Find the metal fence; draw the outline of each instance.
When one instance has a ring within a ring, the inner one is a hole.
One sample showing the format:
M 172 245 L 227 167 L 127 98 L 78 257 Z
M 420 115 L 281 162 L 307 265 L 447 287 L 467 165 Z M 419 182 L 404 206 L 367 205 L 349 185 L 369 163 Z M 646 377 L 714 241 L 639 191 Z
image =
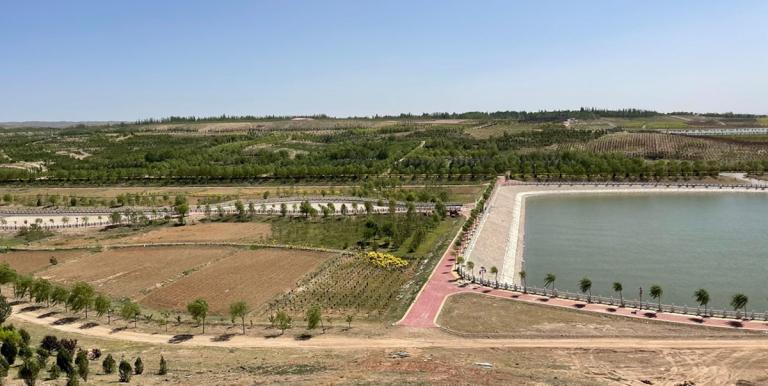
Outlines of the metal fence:
M 549 297 L 554 297 L 577 301 L 586 302 L 618 307 L 634 308 L 651 312 L 661 312 L 685 315 L 715 317 L 729 319 L 768 321 L 768 312 L 757 312 L 746 310 L 738 311 L 706 308 L 706 314 L 703 307 L 658 303 L 653 301 L 633 299 L 621 299 L 617 297 L 610 297 L 565 291 L 556 289 L 531 286 L 524 286 L 517 284 L 511 284 L 475 276 L 471 272 L 467 272 L 463 266 L 458 266 L 457 271 L 461 278 L 475 284 L 491 288 Z

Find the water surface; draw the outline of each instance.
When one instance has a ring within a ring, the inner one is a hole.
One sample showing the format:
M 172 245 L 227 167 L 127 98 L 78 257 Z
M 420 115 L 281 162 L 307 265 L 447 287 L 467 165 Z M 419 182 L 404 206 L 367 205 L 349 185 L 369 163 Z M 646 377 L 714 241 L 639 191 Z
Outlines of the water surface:
M 593 281 L 593 294 L 612 295 L 611 285 L 615 281 L 622 282 L 626 298 L 637 298 L 638 288 L 643 287 L 645 300 L 651 284 L 659 284 L 664 290 L 662 302 L 695 306 L 692 294 L 698 288 L 707 288 L 711 297 L 710 306 L 727 307 L 733 294 L 741 291 L 749 297 L 748 310 L 764 311 L 768 308 L 768 269 L 768 193 L 642 193 L 637 194 L 582 194 L 531 196 L 526 200 L 525 245 L 525 267 L 530 285 L 543 286 L 544 275 L 549 272 L 556 273 L 556 287 L 577 292 L 579 279 L 586 276 Z

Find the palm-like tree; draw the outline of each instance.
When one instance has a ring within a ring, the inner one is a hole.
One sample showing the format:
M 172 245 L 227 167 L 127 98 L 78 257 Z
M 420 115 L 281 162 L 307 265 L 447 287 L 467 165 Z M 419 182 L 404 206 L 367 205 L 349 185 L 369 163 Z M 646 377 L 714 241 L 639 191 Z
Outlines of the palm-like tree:
M 591 290 L 592 284 L 591 280 L 586 277 L 583 277 L 579 282 L 579 287 L 582 293 L 584 293 L 588 294 L 588 298 L 587 302 L 591 304 Z
M 694 297 L 697 302 L 699 305 L 704 307 L 704 314 L 707 315 L 707 306 L 710 300 L 710 296 L 708 292 L 705 289 L 701 288 L 694 292 Z
M 613 291 L 618 293 L 620 298 L 620 307 L 624 307 L 623 295 L 622 290 L 623 292 L 623 287 L 622 283 L 618 282 L 614 282 L 612 286 L 613 290 Z
M 544 285 L 545 289 L 551 286 L 552 293 L 554 297 L 555 289 L 555 285 L 556 277 L 557 276 L 552 273 L 547 273 L 545 277 Z
M 736 293 L 738 294 L 733 295 L 730 305 L 732 306 L 737 313 L 737 318 L 739 317 L 739 313 L 741 309 L 744 309 L 745 315 L 746 317 L 746 306 L 748 301 L 748 297 L 745 295 L 740 293 Z
M 490 269 L 490 273 L 495 275 L 495 280 L 498 285 L 498 268 L 496 266 L 492 266 Z
M 466 264 L 467 268 L 469 268 L 472 275 L 474 278 L 474 262 L 470 261 L 469 260 Z
M 521 283 L 523 287 L 523 292 L 526 293 L 527 293 L 526 280 L 527 274 L 525 270 L 521 270 L 519 273 L 520 279 L 521 279 Z
M 658 285 L 652 285 L 649 292 L 651 297 L 651 298 L 656 299 L 658 303 L 658 310 L 661 311 L 661 300 L 663 293 L 663 289 Z

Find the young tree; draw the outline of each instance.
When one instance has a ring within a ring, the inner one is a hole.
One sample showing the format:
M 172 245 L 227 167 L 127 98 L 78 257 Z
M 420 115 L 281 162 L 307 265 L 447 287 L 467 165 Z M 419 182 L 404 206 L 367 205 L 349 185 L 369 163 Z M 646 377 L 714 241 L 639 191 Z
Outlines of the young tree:
M 50 299 L 54 305 L 63 304 L 65 305 L 65 312 L 67 305 L 67 300 L 69 297 L 69 292 L 66 288 L 55 286 L 51 292 Z
M 367 201 L 364 202 L 364 207 L 367 215 L 368 214 L 372 214 L 373 210 L 373 205 L 371 202 Z
M 343 217 L 348 215 L 348 209 L 345 203 L 342 203 L 341 208 L 340 206 L 340 211 Z
M 70 292 L 69 297 L 67 302 L 72 312 L 78 312 L 84 309 L 86 319 L 88 316 L 88 309 L 93 303 L 95 292 L 92 286 L 84 282 L 79 282 L 75 284 Z
M 0 263 L 0 285 L 4 285 L 15 282 L 17 275 L 16 271 L 11 268 L 6 262 L 2 262 L 4 263 Z
M 281 330 L 281 334 L 284 334 L 285 330 L 292 328 L 292 318 L 284 311 L 281 310 L 276 313 L 275 318 L 276 323 L 278 328 Z
M 447 212 L 446 211 L 446 207 L 444 203 L 440 200 L 436 200 L 434 207 L 435 212 L 441 219 L 445 217 Z
M 658 285 L 652 285 L 649 292 L 651 297 L 652 298 L 657 300 L 658 304 L 658 310 L 661 311 L 661 300 L 663 293 L 663 289 Z
M 125 299 L 122 304 L 120 311 L 120 315 L 124 320 L 129 321 L 133 319 L 135 329 L 137 326 L 137 321 L 141 311 L 139 305 L 129 299 Z
M 165 328 L 165 331 L 167 334 L 168 330 L 168 325 L 170 316 L 170 312 L 168 311 L 163 311 L 159 314 L 161 315 L 160 320 L 161 326 L 162 324 Z
M 105 374 L 111 374 L 115 372 L 116 368 L 116 362 L 112 356 L 111 354 L 108 354 L 106 358 L 103 360 L 102 365 L 103 370 Z
M 519 276 L 521 280 L 521 283 L 523 287 L 523 292 L 526 293 L 527 293 L 527 289 L 526 282 L 527 274 L 525 270 L 521 270 L 519 273 Z
M 466 266 L 470 269 L 471 273 L 471 274 L 474 278 L 474 262 L 472 261 L 467 261 Z
M 241 320 L 243 336 L 246 333 L 245 328 L 245 317 L 249 312 L 248 306 L 245 301 L 238 301 L 230 305 L 229 311 L 233 324 L 238 317 Z
M 746 306 L 748 302 L 748 298 L 745 294 L 738 293 L 734 295 L 733 294 L 730 304 L 733 308 L 737 315 L 737 319 L 740 315 L 740 310 L 744 309 L 746 318 Z
M 108 324 L 111 324 L 111 317 L 112 307 L 111 300 L 107 297 L 101 294 L 99 294 L 94 300 L 94 308 L 99 318 L 106 314 L 108 317 Z
M 281 203 L 280 206 L 280 212 L 282 217 L 286 217 L 287 216 L 288 208 L 286 203 Z
M 710 300 L 710 296 L 708 292 L 705 289 L 701 288 L 694 292 L 694 297 L 697 302 L 699 305 L 704 307 L 704 314 L 707 315 L 707 307 Z
M 84 381 L 88 382 L 89 366 L 89 361 L 87 355 L 85 351 L 81 349 L 78 352 L 76 356 L 75 363 L 77 369 L 77 373 Z
M 618 282 L 614 282 L 612 286 L 613 290 L 613 291 L 618 293 L 620 298 L 620 306 L 624 308 L 623 293 L 623 287 L 622 283 Z
M 133 369 L 132 368 L 130 364 L 126 361 L 125 360 L 121 360 L 119 364 L 119 381 L 123 383 L 129 383 L 131 378 Z
M 588 293 L 588 303 L 591 303 L 591 290 L 592 284 L 591 280 L 585 277 L 581 279 L 579 283 L 579 287 L 582 293 Z
M 345 320 L 348 324 L 348 329 L 351 329 L 351 324 L 353 320 L 353 314 L 352 316 L 351 314 L 346 316 Z
M 167 363 L 163 356 L 161 355 L 158 373 L 158 375 L 166 375 L 168 371 L 167 367 Z
M 490 273 L 495 275 L 495 281 L 498 285 L 498 268 L 496 266 L 492 266 L 490 270 Z
M 137 357 L 137 358 L 134 363 L 134 372 L 136 375 L 140 375 L 143 373 L 144 369 L 143 362 L 141 358 L 142 357 Z
M 198 298 L 192 302 L 187 305 L 187 310 L 190 314 L 194 320 L 202 325 L 202 333 L 205 334 L 205 321 L 207 316 L 208 308 L 208 303 L 204 299 Z
M 312 330 L 317 327 L 321 320 L 321 311 L 319 306 L 313 306 L 306 311 L 307 329 Z
M 44 302 L 48 305 L 50 305 L 50 297 L 52 290 L 52 286 L 50 282 L 44 279 L 40 278 L 34 280 L 31 287 L 31 295 L 36 303 L 42 303 Z
M 241 219 L 241 221 L 245 219 L 245 208 L 243 202 L 239 200 L 237 200 L 234 205 L 237 212 L 237 216 L 240 221 Z
M 12 313 L 12 307 L 6 300 L 4 296 L 0 295 L 0 325 L 1 325 L 9 318 Z
M 555 293 L 555 287 L 556 275 L 552 273 L 547 273 L 545 277 L 544 286 L 546 288 L 551 286 L 553 297 Z
M 189 206 L 186 197 L 181 195 L 175 197 L 174 210 L 178 216 L 178 223 L 181 225 L 185 224 L 186 222 L 185 218 L 189 212 Z

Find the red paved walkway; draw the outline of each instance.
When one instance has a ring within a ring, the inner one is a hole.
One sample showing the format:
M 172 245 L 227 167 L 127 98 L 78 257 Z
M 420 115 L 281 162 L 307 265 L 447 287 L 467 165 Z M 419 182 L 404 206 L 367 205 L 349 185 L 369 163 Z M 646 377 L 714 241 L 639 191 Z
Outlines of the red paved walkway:
M 657 313 L 651 310 L 638 310 L 634 308 L 623 308 L 599 304 L 587 304 L 577 301 L 559 298 L 553 298 L 542 296 L 489 288 L 474 284 L 459 287 L 457 283 L 457 274 L 452 271 L 455 261 L 452 242 L 414 302 L 401 320 L 396 324 L 404 326 L 424 328 L 437 328 L 436 319 L 446 298 L 454 293 L 478 293 L 532 303 L 541 304 L 600 313 L 618 315 L 641 319 L 648 319 L 694 325 L 768 331 L 768 321 L 739 321 L 731 319 L 709 318 L 701 318 L 695 315 L 689 315 L 665 313 Z

